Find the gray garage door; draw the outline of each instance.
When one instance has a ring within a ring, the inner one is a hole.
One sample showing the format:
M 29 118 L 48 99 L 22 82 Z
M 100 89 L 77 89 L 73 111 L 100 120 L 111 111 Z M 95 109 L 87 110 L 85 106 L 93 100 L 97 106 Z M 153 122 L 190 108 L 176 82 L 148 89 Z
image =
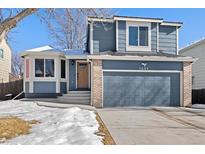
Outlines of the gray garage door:
M 103 106 L 106 107 L 129 106 L 180 106 L 180 77 L 179 73 L 139 73 L 109 72 L 103 72 Z

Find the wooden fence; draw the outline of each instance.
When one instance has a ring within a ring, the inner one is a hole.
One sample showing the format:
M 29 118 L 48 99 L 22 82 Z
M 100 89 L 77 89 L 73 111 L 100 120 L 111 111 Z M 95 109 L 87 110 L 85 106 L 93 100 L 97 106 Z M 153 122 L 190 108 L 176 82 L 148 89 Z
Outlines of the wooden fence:
M 14 95 L 13 96 L 13 97 L 17 95 L 21 92 L 23 91 L 23 80 L 21 79 L 22 80 L 18 80 L 6 83 L 0 83 L 0 100 L 5 100 L 8 98 L 6 97 L 5 96 L 5 95 L 10 94 Z
M 205 104 L 205 89 L 199 89 L 195 90 L 196 89 L 192 90 L 192 104 Z

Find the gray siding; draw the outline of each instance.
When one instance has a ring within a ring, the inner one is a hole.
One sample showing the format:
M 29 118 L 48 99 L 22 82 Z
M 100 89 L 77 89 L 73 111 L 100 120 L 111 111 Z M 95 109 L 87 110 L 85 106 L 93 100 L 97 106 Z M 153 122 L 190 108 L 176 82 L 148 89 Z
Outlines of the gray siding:
M 73 60 L 74 62 L 73 66 L 72 64 L 72 60 L 69 60 L 69 90 L 76 90 L 76 60 Z
M 152 23 L 151 26 L 151 51 L 155 53 L 157 52 L 157 23 Z
M 116 47 L 115 43 L 116 45 L 115 39 L 116 41 L 115 23 L 98 22 L 94 22 L 93 27 L 93 52 L 96 53 L 106 51 L 115 51 Z
M 160 106 L 180 106 L 180 78 L 179 73 L 130 73 L 104 72 L 103 99 L 104 107 L 123 106 Z
M 204 65 L 205 67 L 205 44 L 203 43 L 194 47 L 183 51 L 183 53 L 180 52 L 181 55 L 194 57 L 199 59 L 197 61 L 193 63 L 192 68 L 193 84 L 192 88 L 195 89 L 204 89 L 205 87 L 205 70 Z
M 121 52 L 125 52 L 126 50 L 126 22 L 124 21 L 118 21 L 118 51 Z
M 157 62 L 149 61 L 145 62 L 141 61 L 127 61 L 113 60 L 115 61 L 109 60 L 103 60 L 103 69 L 110 69 L 133 70 L 138 70 L 142 67 L 141 63 L 147 63 L 147 66 L 149 70 L 177 70 L 181 71 L 183 68 L 183 64 L 180 62 Z
M 47 82 L 43 81 L 34 81 L 33 84 L 34 88 L 33 86 L 34 89 L 34 93 L 56 93 L 56 82 L 51 81 Z
M 67 93 L 67 83 L 65 82 L 60 82 L 60 93 L 65 94 Z
M 30 88 L 29 83 L 31 82 L 25 82 L 25 93 L 29 93 L 29 86 Z
M 177 36 L 176 27 L 170 26 L 159 26 L 159 51 L 165 53 L 173 54 L 177 54 Z
M 93 52 L 96 53 L 106 51 L 116 51 L 116 23 L 112 23 L 104 22 L 103 23 L 99 22 L 94 22 L 93 33 Z M 159 25 L 159 42 L 158 46 L 160 52 L 171 54 L 177 54 L 177 34 L 176 27 L 172 26 L 165 26 Z M 118 21 L 118 52 L 125 52 L 126 50 L 126 21 Z M 155 53 L 157 52 L 157 23 L 151 23 L 151 51 Z M 88 46 L 89 48 L 89 43 Z

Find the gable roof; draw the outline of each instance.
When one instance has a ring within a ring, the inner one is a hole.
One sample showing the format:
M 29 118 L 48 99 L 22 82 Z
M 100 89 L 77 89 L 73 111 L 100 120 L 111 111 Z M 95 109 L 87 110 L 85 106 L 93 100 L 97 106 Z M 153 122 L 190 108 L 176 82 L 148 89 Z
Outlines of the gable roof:
M 182 53 L 188 50 L 189 49 L 193 48 L 204 43 L 205 43 L 205 38 L 203 38 L 199 40 L 194 42 L 189 45 L 184 47 L 179 50 L 179 53 Z
M 44 46 L 43 46 L 35 48 L 29 49 L 25 51 L 21 52 L 21 57 L 23 57 L 27 55 L 59 55 L 63 56 L 70 55 L 85 55 L 88 53 L 84 53 L 86 52 L 82 49 L 70 49 L 60 50 L 55 48 L 50 45 L 46 45 Z
M 49 55 L 60 55 L 64 56 L 63 52 L 57 49 L 56 49 L 49 45 L 45 45 L 47 46 L 38 47 L 38 48 L 29 49 L 25 51 L 21 52 L 21 57 L 23 57 L 27 55 L 46 55 L 44 54 Z
M 90 16 L 88 17 L 88 21 L 102 21 L 102 22 L 104 21 L 113 22 L 117 20 L 132 21 L 150 22 L 154 22 L 159 23 L 162 25 L 173 26 L 181 27 L 183 23 L 184 22 L 168 21 L 164 21 L 164 19 L 162 18 L 155 18 L 145 17 L 129 16 L 123 16 L 115 15 L 111 18 L 98 17 Z

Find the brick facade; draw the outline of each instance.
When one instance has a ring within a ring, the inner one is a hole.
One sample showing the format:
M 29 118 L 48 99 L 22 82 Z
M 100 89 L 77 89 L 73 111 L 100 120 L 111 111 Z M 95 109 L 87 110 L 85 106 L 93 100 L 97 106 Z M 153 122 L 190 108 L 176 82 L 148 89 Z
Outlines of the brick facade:
M 98 108 L 102 107 L 102 60 L 92 60 L 92 105 Z
M 192 63 L 190 62 L 184 62 L 183 65 L 183 106 L 191 106 L 192 102 Z

